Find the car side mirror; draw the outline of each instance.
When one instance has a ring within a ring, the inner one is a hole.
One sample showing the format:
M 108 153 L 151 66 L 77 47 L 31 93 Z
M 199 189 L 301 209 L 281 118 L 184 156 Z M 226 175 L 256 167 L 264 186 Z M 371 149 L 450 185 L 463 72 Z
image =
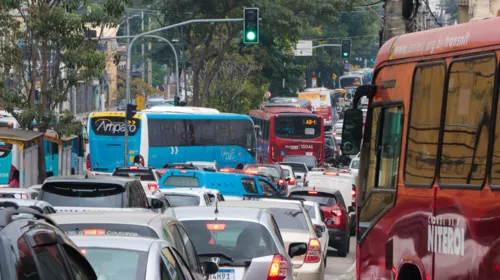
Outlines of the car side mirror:
M 323 232 L 318 227 L 315 227 L 314 230 L 318 238 L 321 238 L 323 234 Z
M 292 258 L 295 256 L 300 256 L 306 254 L 307 250 L 307 244 L 305 243 L 291 243 L 289 246 L 288 253 L 291 258 Z
M 151 201 L 151 208 L 154 209 L 160 209 L 164 207 L 164 202 L 157 198 L 152 198 Z
M 296 179 L 302 179 L 302 176 L 298 175 L 296 175 Z
M 318 225 L 314 225 L 315 228 L 320 230 L 321 232 L 325 232 L 325 230 L 326 230 L 324 226 L 322 225 L 316 224 Z
M 215 262 L 211 261 L 205 261 L 203 264 L 203 271 L 204 275 L 211 275 L 217 273 L 219 269 L 219 267 Z

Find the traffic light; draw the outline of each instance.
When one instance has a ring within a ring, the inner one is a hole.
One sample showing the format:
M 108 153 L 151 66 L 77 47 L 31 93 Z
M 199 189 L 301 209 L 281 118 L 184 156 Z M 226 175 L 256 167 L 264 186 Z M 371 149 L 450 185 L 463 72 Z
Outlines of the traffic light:
M 137 111 L 137 105 L 129 104 L 127 104 L 126 109 L 126 118 L 127 120 L 131 120 L 136 113 Z
M 346 58 L 350 58 L 351 54 L 351 40 L 349 39 L 343 39 L 341 42 L 341 57 L 345 59 Z
M 259 9 L 257 8 L 244 8 L 244 38 L 243 42 L 246 44 L 255 44 L 259 42 Z

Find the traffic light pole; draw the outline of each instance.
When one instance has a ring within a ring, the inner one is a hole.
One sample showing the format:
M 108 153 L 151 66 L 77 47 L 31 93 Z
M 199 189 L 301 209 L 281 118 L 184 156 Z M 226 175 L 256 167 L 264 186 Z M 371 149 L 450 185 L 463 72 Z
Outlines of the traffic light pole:
M 237 22 L 241 22 L 245 19 L 241 18 L 235 19 L 201 19 L 191 20 L 163 27 L 146 32 L 140 34 L 134 37 L 128 45 L 127 50 L 127 63 L 126 86 L 126 101 L 128 105 L 130 102 L 130 85 L 131 63 L 131 54 L 133 45 L 137 39 L 150 35 L 157 32 L 164 31 L 183 26 L 190 24 L 201 23 L 218 23 Z M 128 166 L 128 138 L 129 134 L 128 125 L 128 121 L 127 119 L 126 127 L 124 135 L 124 166 Z M 179 85 L 177 84 L 176 89 L 176 94 L 178 97 Z M 177 83 L 178 83 L 178 67 L 177 69 Z M 165 40 L 167 39 L 157 36 L 160 38 Z M 186 96 L 187 98 L 187 91 Z

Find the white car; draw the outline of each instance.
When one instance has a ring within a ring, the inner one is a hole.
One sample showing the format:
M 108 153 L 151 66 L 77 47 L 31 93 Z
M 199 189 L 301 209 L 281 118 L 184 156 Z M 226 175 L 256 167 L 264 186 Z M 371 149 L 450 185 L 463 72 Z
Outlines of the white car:
M 220 168 L 216 162 L 202 161 L 189 161 L 185 163 L 187 164 L 191 164 L 197 168 L 197 169 L 207 171 L 211 171 L 215 170 L 216 172 L 220 172 Z
M 304 184 L 306 177 L 307 174 L 309 170 L 306 164 L 299 162 L 280 162 L 279 164 L 281 165 L 290 166 L 292 169 L 294 173 L 296 181 L 296 187 L 302 187 Z
M 6 198 L 27 199 L 37 199 L 38 197 L 39 191 L 34 189 L 28 188 L 9 188 L 3 187 L 5 188 L 0 188 L 0 198 Z
M 325 265 L 327 259 L 328 253 L 329 235 L 326 230 L 327 230 L 326 224 L 324 222 L 325 218 L 321 209 L 319 203 L 312 201 L 302 201 L 294 199 L 281 199 L 265 198 L 261 198 L 260 201 L 269 201 L 281 203 L 289 203 L 302 204 L 305 209 L 306 209 L 315 228 L 319 228 L 324 234 L 319 238 L 321 245 L 321 250 L 323 254 L 323 258 L 325 259 Z
M 112 174 L 112 176 L 115 176 L 129 178 L 134 178 L 139 180 L 146 194 L 153 192 L 158 189 L 158 182 L 161 176 L 154 170 L 150 168 L 133 166 L 128 167 L 117 167 Z
M 216 200 L 219 201 L 223 199 L 219 192 L 215 190 L 203 188 L 172 188 L 170 189 L 160 189 L 161 193 L 165 196 L 170 206 L 170 207 L 193 206 L 209 206 L 213 204 Z
M 283 170 L 284 170 L 285 174 L 285 178 L 287 179 L 288 183 L 288 189 L 295 188 L 297 185 L 295 175 L 291 166 L 285 165 L 280 165 Z

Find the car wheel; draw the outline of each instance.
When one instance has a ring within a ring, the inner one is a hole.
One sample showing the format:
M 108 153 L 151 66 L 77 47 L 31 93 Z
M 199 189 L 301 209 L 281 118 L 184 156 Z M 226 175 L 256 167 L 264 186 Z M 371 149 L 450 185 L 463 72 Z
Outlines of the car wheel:
M 343 243 L 340 247 L 337 252 L 338 256 L 342 257 L 346 257 L 349 252 L 350 242 L 350 238 L 349 234 L 346 234 L 346 237 Z

